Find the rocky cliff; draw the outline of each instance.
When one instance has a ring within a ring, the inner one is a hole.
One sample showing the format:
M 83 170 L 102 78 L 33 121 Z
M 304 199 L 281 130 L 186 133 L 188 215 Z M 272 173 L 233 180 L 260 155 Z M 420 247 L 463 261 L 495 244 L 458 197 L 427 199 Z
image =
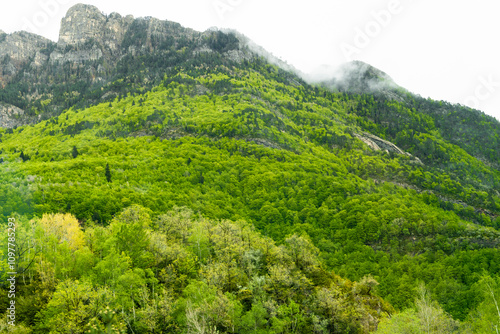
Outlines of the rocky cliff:
M 95 39 L 102 42 L 103 32 L 104 32 L 107 19 L 96 7 L 88 5 L 78 4 L 69 9 L 66 15 L 61 21 L 61 25 L 58 44 L 60 46 L 84 44 L 87 41 L 91 39 Z
M 14 106 L 6 104 L 0 102 L 0 127 L 7 128 L 13 128 L 25 124 L 24 114 L 23 110 Z
M 97 102 L 104 96 L 115 96 L 101 87 L 121 78 L 119 73 L 134 57 L 145 56 L 166 57 L 165 53 L 178 50 L 200 37 L 200 33 L 184 28 L 180 24 L 151 18 L 135 18 L 130 15 L 124 17 L 117 13 L 106 15 L 93 5 L 77 4 L 69 9 L 66 15 L 61 21 L 59 39 L 57 43 L 40 36 L 25 32 L 6 34 L 0 30 L 0 86 L 4 89 L 0 90 L 0 102 L 16 108 L 24 113 L 23 121 L 29 123 L 52 116 L 85 99 L 86 94 L 92 92 L 93 102 Z M 0 126 L 17 126 L 22 122 L 13 118 L 13 113 L 2 107 L 0 111 Z M 53 96 L 54 89 L 61 91 L 61 96 L 57 97 Z M 131 74 L 125 72 L 121 77 Z M 147 82 L 152 78 L 145 78 Z
M 2 31 L 0 34 L 0 84 L 3 88 L 9 81 L 16 74 L 29 62 L 38 62 L 43 61 L 44 58 L 42 52 L 47 52 L 47 48 L 54 44 L 53 42 L 43 37 L 27 32 L 17 32 L 7 35 Z

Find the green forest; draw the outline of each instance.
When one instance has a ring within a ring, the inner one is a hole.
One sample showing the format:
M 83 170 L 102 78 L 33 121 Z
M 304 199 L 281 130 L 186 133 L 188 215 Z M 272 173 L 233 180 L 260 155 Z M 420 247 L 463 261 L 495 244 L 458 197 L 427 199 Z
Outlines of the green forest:
M 312 85 L 258 57 L 235 62 L 226 53 L 239 47 L 235 36 L 215 32 L 203 40 L 214 52 L 195 52 L 195 41 L 169 42 L 151 54 L 126 58 L 113 80 L 98 89 L 66 86 L 41 97 L 40 105 L 13 93 L 23 82 L 21 77 L 1 92 L 2 101 L 32 107 L 33 113 L 44 115 L 38 123 L 0 131 L 0 219 L 2 223 L 0 275 L 0 314 L 9 307 L 8 258 L 9 218 L 16 219 L 16 325 L 14 330 L 2 316 L 0 330 L 18 333 L 498 333 L 500 292 L 500 157 L 500 123 L 478 111 L 407 94 L 400 102 L 375 93 L 355 94 Z M 393 149 L 373 149 L 365 141 L 373 135 L 400 148 L 404 154 Z M 115 92 L 104 99 L 97 94 Z M 37 87 L 23 86 L 26 92 Z

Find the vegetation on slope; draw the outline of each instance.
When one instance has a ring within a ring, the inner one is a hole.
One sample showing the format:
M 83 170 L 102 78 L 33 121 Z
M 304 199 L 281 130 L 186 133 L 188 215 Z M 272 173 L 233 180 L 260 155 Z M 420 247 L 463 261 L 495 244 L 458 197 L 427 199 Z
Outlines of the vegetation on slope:
M 377 321 L 393 309 L 373 293 L 376 281 L 369 277 L 355 283 L 341 278 L 326 270 L 318 256 L 319 251 L 307 237 L 296 235 L 289 236 L 280 247 L 269 238 L 262 237 L 253 226 L 243 222 L 213 221 L 195 216 L 189 209 L 177 209 L 154 217 L 149 209 L 134 205 L 120 212 L 107 226 L 93 225 L 82 231 L 76 218 L 69 214 L 49 214 L 30 222 L 19 217 L 17 232 L 18 245 L 29 251 L 24 253 L 18 263 L 18 270 L 23 273 L 18 278 L 16 317 L 19 328 L 28 327 L 35 333 L 165 333 L 169 332 L 184 333 L 365 333 L 376 328 Z M 2 289 L 0 305 L 7 307 L 6 291 Z
M 424 332 L 485 331 L 499 322 L 489 301 L 498 296 L 500 213 L 498 155 L 487 136 L 494 138 L 498 124 L 487 118 L 467 124 L 466 109 L 458 108 L 454 117 L 464 126 L 453 138 L 436 112 L 438 103 L 416 99 L 398 102 L 373 94 L 334 93 L 312 86 L 259 58 L 230 60 L 227 52 L 237 50 L 236 40 L 216 31 L 205 39 L 210 51 L 195 50 L 199 43 L 189 39 L 151 53 L 125 56 L 113 80 L 98 88 L 61 86 L 47 103 L 47 110 L 31 104 L 46 119 L 35 125 L 0 130 L 0 219 L 22 214 L 20 238 L 37 241 L 27 247 L 19 266 L 29 266 L 20 283 L 20 321 L 36 332 L 102 330 L 145 332 L 178 332 L 287 333 L 372 332 L 384 316 L 380 331 L 407 332 L 406 324 Z M 372 150 L 357 138 L 367 132 L 391 141 L 411 155 Z M 476 131 L 471 142 L 464 140 L 475 127 L 493 129 L 483 137 Z M 0 97 L 14 98 L 15 82 Z M 75 233 L 70 236 L 55 229 L 60 223 Z M 27 103 L 30 87 L 26 86 L 19 103 Z M 190 209 L 206 218 L 185 218 Z M 424 322 L 428 313 L 435 316 L 437 323 Z M 386 301 L 403 312 L 396 316 Z M 174 214 L 176 206 L 190 208 Z M 419 286 L 424 282 L 432 298 Z M 67 290 L 75 291 L 74 297 L 63 294 Z M 65 212 L 73 216 L 48 215 Z M 65 112 L 56 109 L 64 102 Z

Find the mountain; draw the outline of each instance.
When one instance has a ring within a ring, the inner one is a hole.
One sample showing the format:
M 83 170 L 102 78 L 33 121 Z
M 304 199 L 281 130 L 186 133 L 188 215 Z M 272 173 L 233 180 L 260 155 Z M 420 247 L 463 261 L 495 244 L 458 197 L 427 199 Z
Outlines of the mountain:
M 399 89 L 403 90 L 401 87 L 397 86 L 391 77 L 384 72 L 370 65 L 360 61 L 353 61 L 334 68 L 324 66 L 319 68 L 308 76 L 309 81 L 316 82 L 332 90 L 343 91 L 361 94 L 369 92 L 382 94 Z
M 177 23 L 155 19 L 150 17 L 134 19 L 131 15 L 123 17 L 116 12 L 106 16 L 95 6 L 79 4 L 71 8 L 61 22 L 59 41 L 55 43 L 38 36 L 24 32 L 7 35 L 0 35 L 0 54 L 2 66 L 0 78 L 3 88 L 0 98 L 8 107 L 15 106 L 24 110 L 22 116 L 16 117 L 5 111 L 0 112 L 4 120 L 0 124 L 4 127 L 9 127 L 38 122 L 59 114 L 71 106 L 82 107 L 110 100 L 123 93 L 136 91 L 140 87 L 152 88 L 161 82 L 163 72 L 185 60 L 181 51 L 185 48 L 194 53 L 209 54 L 215 51 L 222 51 L 230 59 L 239 62 L 259 54 L 282 66 L 287 66 L 241 34 L 232 32 L 228 34 L 218 30 L 211 30 L 201 33 L 183 27 Z
M 345 65 L 333 76 L 313 83 L 239 33 L 214 29 L 200 33 L 171 22 L 113 14 L 106 16 L 93 6 L 75 5 L 63 19 L 57 44 L 27 33 L 3 34 L 0 44 L 2 71 L 0 149 L 0 219 L 16 218 L 19 250 L 17 320 L 35 332 L 115 331 L 120 332 L 328 333 L 407 332 L 433 327 L 434 332 L 484 332 L 496 324 L 495 296 L 500 292 L 500 219 L 499 122 L 474 109 L 422 98 L 396 85 L 387 74 L 359 61 Z M 9 257 L 1 257 L 0 274 L 6 279 Z M 7 309 L 7 284 L 3 284 L 0 302 Z M 5 232 L 1 244 L 9 244 Z

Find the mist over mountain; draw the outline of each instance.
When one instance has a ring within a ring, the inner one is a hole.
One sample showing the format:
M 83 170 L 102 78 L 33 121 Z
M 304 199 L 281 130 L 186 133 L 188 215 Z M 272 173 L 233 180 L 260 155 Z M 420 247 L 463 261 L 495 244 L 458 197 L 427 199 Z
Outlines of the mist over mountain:
M 169 21 L 103 13 L 94 6 L 79 4 L 72 7 L 62 20 L 57 43 L 27 32 L 0 35 L 0 220 L 5 227 L 15 217 L 17 246 L 16 321 L 19 330 L 36 333 L 58 332 L 161 333 L 487 333 L 498 324 L 495 301 L 500 292 L 500 122 L 475 109 L 423 98 L 399 86 L 385 72 L 358 61 L 305 75 L 263 49 L 239 32 L 214 28 L 201 33 Z M 8 308 L 8 258 L 2 250 L 0 260 L 0 308 Z M 0 237 L 1 249 L 8 249 L 7 232 Z M 3 316 L 0 328 L 7 326 Z

